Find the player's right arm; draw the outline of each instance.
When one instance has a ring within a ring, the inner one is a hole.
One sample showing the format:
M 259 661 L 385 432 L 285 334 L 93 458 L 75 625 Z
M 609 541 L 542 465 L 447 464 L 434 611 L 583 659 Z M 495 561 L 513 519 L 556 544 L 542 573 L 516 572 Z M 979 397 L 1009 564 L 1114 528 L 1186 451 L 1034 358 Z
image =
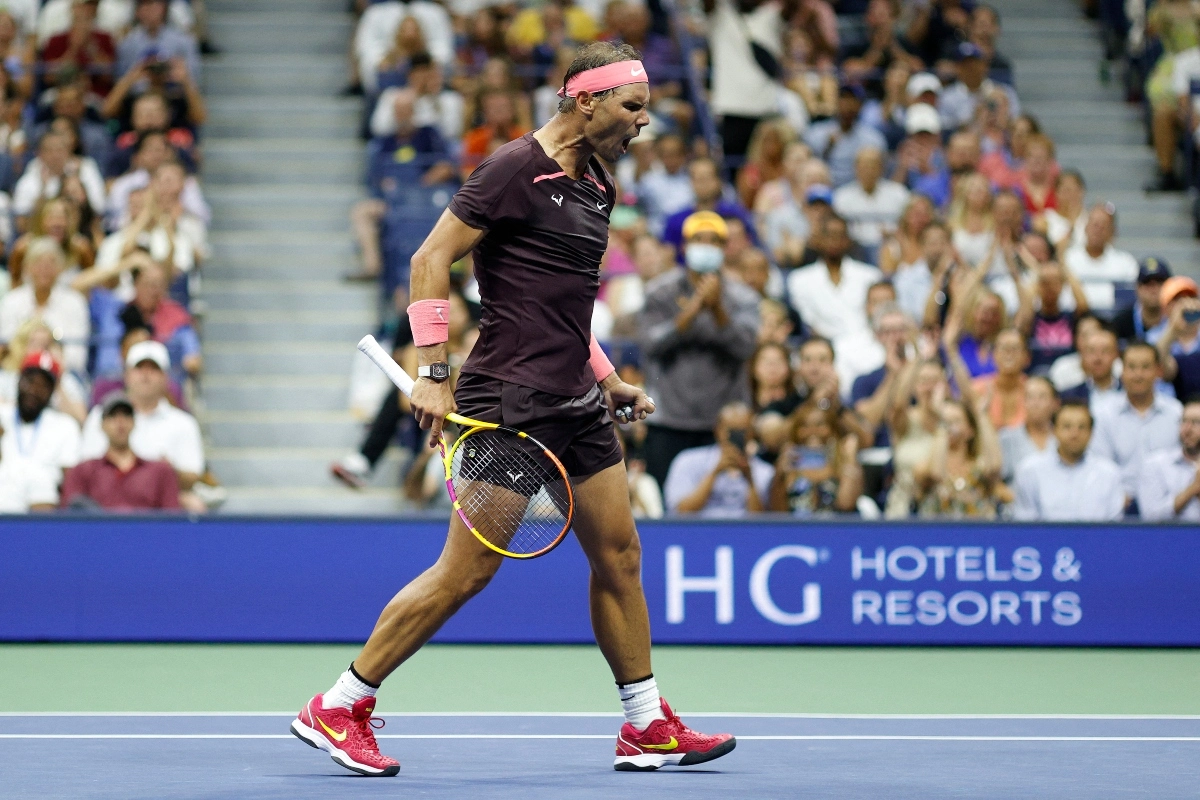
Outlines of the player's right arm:
M 446 300 L 449 294 L 451 265 L 472 251 L 488 231 L 472 228 L 447 209 L 441 216 L 432 231 L 411 259 L 410 295 L 412 302 L 433 299 Z M 441 434 L 445 416 L 456 409 L 451 382 L 438 383 L 427 378 L 417 378 L 411 400 L 413 413 L 422 429 L 431 429 L 430 447 L 435 446 Z M 448 348 L 445 342 L 417 348 L 419 365 L 424 366 L 448 360 Z

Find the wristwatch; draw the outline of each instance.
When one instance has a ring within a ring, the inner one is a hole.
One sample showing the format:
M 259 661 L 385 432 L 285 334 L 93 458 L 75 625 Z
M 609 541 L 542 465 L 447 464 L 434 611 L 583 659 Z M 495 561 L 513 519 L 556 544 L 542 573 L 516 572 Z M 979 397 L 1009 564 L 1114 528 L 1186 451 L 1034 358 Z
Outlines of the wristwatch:
M 444 382 L 450 378 L 450 368 L 448 363 L 444 362 L 436 362 L 427 366 L 420 366 L 417 372 L 419 377 L 428 378 L 435 382 L 440 383 Z

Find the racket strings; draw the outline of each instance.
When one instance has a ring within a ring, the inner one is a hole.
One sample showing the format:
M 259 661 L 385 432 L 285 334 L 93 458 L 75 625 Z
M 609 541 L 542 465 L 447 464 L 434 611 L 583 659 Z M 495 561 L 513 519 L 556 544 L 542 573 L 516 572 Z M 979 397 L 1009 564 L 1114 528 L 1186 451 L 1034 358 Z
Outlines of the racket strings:
M 565 477 L 556 464 L 536 444 L 505 431 L 484 430 L 471 433 L 456 447 L 452 462 L 453 488 L 463 513 L 482 537 L 502 550 L 518 554 L 536 553 L 554 544 L 565 531 L 571 501 Z

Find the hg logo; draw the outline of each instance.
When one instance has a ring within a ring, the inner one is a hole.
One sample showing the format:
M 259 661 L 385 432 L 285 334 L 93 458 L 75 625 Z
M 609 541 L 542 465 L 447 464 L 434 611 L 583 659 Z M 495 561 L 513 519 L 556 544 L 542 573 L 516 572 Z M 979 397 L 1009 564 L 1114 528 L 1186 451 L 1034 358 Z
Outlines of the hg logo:
M 666 551 L 666 589 L 667 599 L 666 618 L 668 623 L 677 624 L 685 621 L 685 595 L 689 592 L 714 593 L 717 624 L 731 624 L 734 619 L 734 584 L 733 549 L 728 546 L 717 547 L 715 553 L 715 574 L 711 576 L 689 576 L 684 574 L 684 551 L 682 546 L 669 546 Z M 821 614 L 821 586 L 814 582 L 805 583 L 802 589 L 802 606 L 799 611 L 787 611 L 779 607 L 772 596 L 770 586 L 771 571 L 780 560 L 787 559 L 798 559 L 812 568 L 829 559 L 828 551 L 819 551 L 811 546 L 789 544 L 776 547 L 763 554 L 755 563 L 750 574 L 750 599 L 757 612 L 770 622 L 781 625 L 795 626 L 810 623 L 819 619 Z

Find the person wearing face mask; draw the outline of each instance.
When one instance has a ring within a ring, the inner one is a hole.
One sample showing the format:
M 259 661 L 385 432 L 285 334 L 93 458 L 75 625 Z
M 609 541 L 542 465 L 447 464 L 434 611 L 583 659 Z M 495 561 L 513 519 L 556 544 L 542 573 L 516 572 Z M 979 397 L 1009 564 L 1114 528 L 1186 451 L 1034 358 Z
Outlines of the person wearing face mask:
M 647 420 L 648 433 L 644 447 L 648 473 L 663 485 L 672 460 L 682 449 L 712 445 L 714 439 L 713 430 L 719 410 L 730 402 L 749 400 L 746 365 L 756 346 L 759 295 L 741 282 L 722 278 L 723 246 L 729 235 L 727 223 L 716 213 L 705 211 L 693 214 L 683 223 L 685 270 L 674 270 L 653 280 L 646 289 L 646 302 L 639 321 L 641 343 L 646 361 L 646 390 L 656 401 L 656 413 Z

